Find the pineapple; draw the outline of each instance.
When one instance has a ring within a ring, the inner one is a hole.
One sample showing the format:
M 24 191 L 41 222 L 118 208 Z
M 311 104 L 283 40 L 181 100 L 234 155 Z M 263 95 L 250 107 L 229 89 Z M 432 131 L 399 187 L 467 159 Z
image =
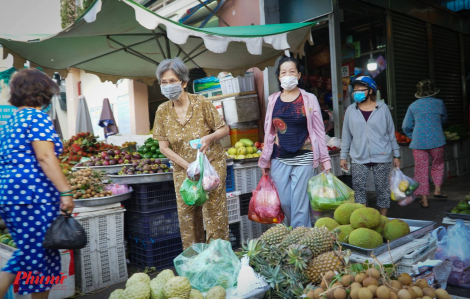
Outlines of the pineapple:
M 286 252 L 286 256 L 285 260 L 286 264 L 292 266 L 292 268 L 296 271 L 302 272 L 307 268 L 307 264 L 310 260 L 312 255 L 310 249 L 309 249 L 304 245 L 290 245 Z
M 312 253 L 314 258 L 323 253 L 332 250 L 335 242 L 337 238 L 335 234 L 324 227 L 319 228 L 314 228 L 310 230 L 307 234 L 305 234 L 298 244 L 305 245 L 310 249 Z
M 290 234 L 290 229 L 286 226 L 282 224 L 278 224 L 278 225 L 272 227 L 265 232 L 260 238 L 261 240 L 265 242 L 269 245 L 276 245 L 280 244 L 285 237 Z
M 303 227 L 298 227 L 293 230 L 290 234 L 283 239 L 280 245 L 281 247 L 286 248 L 290 246 L 290 245 L 299 244 L 299 242 L 307 233 L 311 231 L 311 228 L 304 227 L 302 226 Z
M 322 275 L 329 271 L 340 271 L 344 266 L 344 261 L 341 253 L 334 251 L 330 251 L 320 255 L 314 259 L 309 263 L 306 271 L 309 278 L 313 283 L 317 285 L 321 283 Z

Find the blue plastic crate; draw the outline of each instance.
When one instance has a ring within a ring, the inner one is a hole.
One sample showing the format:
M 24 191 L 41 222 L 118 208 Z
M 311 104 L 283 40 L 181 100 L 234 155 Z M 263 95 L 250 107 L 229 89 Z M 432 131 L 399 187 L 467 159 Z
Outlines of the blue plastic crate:
M 164 237 L 174 237 L 179 236 L 180 232 L 178 216 L 178 212 L 177 209 L 169 209 L 165 210 L 161 210 L 147 213 L 132 212 L 126 211 L 126 220 L 128 228 L 128 234 L 129 238 L 150 239 L 156 239 Z
M 152 197 L 140 198 L 135 194 L 131 199 L 127 200 L 125 206 L 127 211 L 144 213 L 175 208 L 177 207 L 175 188 L 171 190 L 162 190 L 157 193 Z
M 173 261 L 178 255 L 182 253 L 183 249 L 181 237 L 179 236 L 168 238 L 162 238 L 153 240 L 141 240 L 129 239 L 130 251 L 130 263 L 135 266 L 144 268 L 147 267 L 154 267 L 158 270 L 173 267 Z
M 233 165 L 228 165 L 227 167 L 226 186 L 226 192 L 230 192 L 235 191 L 235 179 Z

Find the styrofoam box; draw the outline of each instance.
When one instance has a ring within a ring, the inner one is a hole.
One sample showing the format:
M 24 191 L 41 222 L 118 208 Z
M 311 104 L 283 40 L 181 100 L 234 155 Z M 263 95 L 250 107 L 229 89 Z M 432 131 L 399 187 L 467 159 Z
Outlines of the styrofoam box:
M 81 254 L 76 252 L 75 258 L 76 276 L 76 284 L 78 289 L 83 293 L 87 293 L 115 284 L 126 281 L 128 277 L 125 250 L 125 246 L 123 245 L 83 254 Z
M 257 162 L 241 164 L 234 164 L 235 186 L 235 190 L 239 191 L 243 194 L 252 192 L 257 186 L 262 176 L 261 168 L 259 168 Z
M 125 209 L 119 208 L 86 213 L 80 213 L 75 218 L 85 230 L 87 237 L 87 246 L 79 250 L 80 254 L 84 254 L 113 247 L 124 245 L 124 213 Z
M 251 95 L 234 97 L 227 98 L 222 101 L 223 108 L 226 122 L 229 126 L 237 123 L 258 120 L 260 117 L 260 112 L 259 107 L 258 96 L 255 94 Z
M 64 279 L 63 284 L 55 285 L 52 289 L 49 294 L 49 299 L 58 299 L 69 298 L 75 294 L 75 269 L 73 261 L 73 250 L 59 250 L 61 255 L 61 273 L 68 277 Z M 11 257 L 13 253 L 16 249 L 6 245 L 0 244 L 0 268 L 3 268 Z M 20 295 L 14 292 L 13 286 L 12 285 L 3 299 L 31 299 L 31 295 Z
M 220 78 L 220 83 L 223 95 L 224 94 L 230 94 L 234 93 L 250 91 L 254 91 L 255 89 L 254 78 L 254 74 L 250 74 L 248 75 L 243 76 L 245 77 L 240 76 L 235 78 L 233 77 L 228 77 L 221 79 Z

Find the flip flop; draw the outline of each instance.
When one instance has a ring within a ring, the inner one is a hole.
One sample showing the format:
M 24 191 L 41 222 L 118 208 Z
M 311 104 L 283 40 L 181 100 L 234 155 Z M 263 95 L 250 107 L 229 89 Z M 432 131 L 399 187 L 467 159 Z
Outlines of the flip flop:
M 443 200 L 447 200 L 448 198 L 448 196 L 443 194 L 442 192 L 440 195 L 438 195 L 434 194 L 434 198 Z
M 429 208 L 429 204 L 428 206 L 424 206 L 423 203 L 422 199 L 421 201 L 420 199 L 419 203 L 423 209 Z

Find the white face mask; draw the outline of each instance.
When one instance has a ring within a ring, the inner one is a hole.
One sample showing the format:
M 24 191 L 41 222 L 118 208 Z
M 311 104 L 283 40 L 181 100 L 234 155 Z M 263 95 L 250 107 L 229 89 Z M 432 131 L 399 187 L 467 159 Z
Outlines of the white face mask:
M 293 76 L 288 76 L 280 79 L 281 83 L 281 87 L 285 90 L 290 91 L 294 89 L 298 84 L 298 78 Z
M 178 100 L 181 95 L 183 91 L 181 84 L 182 83 L 175 83 L 173 84 L 161 85 L 161 89 L 162 95 L 163 95 L 168 98 L 168 99 L 173 101 Z

